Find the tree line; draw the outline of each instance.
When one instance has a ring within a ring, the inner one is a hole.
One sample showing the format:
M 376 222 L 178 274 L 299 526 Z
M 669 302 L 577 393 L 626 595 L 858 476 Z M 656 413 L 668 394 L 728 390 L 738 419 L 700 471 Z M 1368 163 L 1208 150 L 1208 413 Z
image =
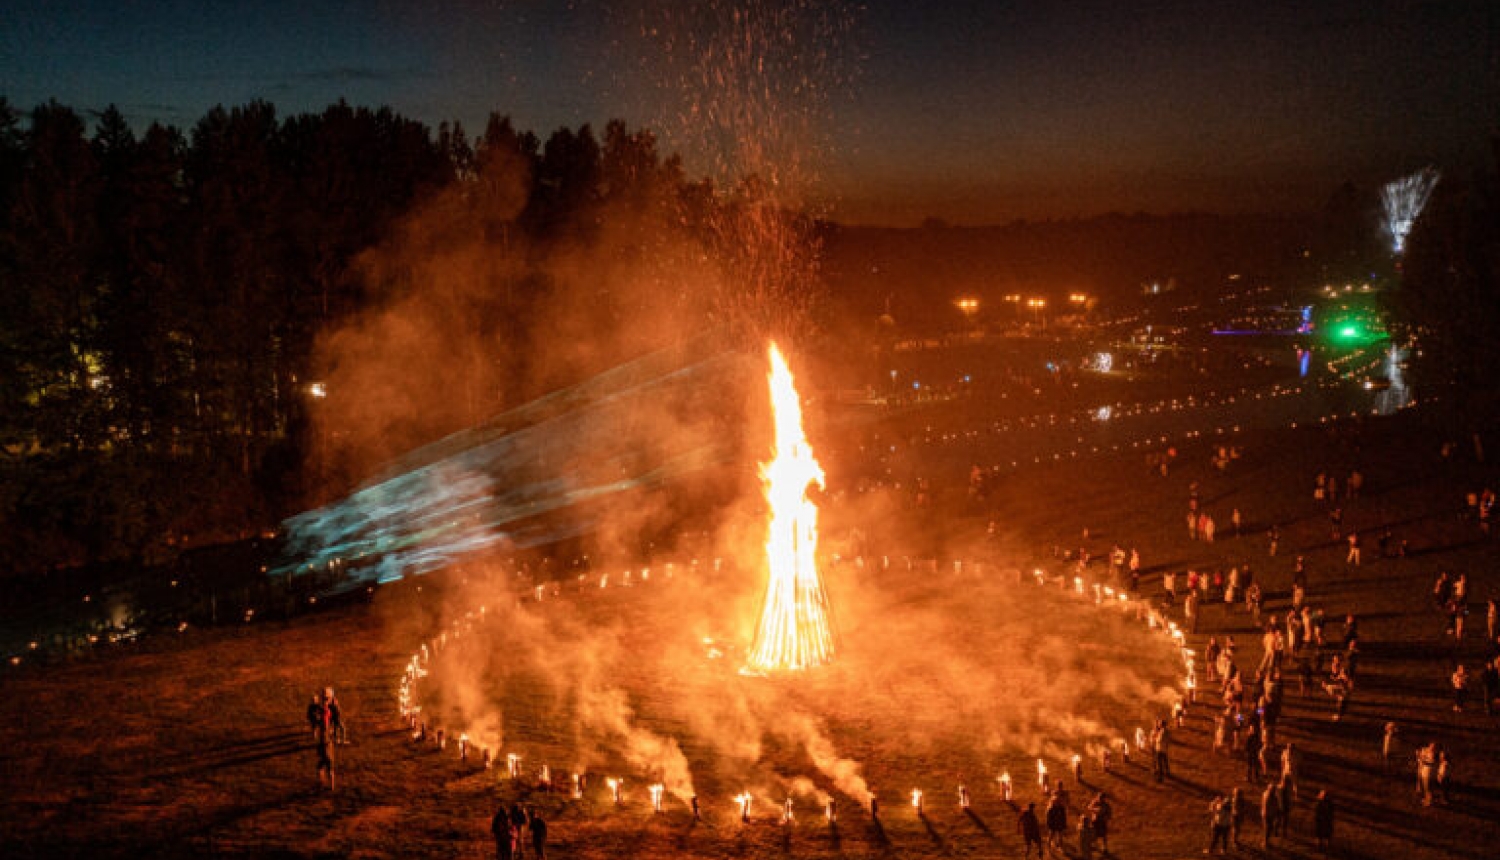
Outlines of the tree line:
M 733 223 L 762 229 L 780 210 L 747 203 L 752 190 L 729 196 L 685 176 L 679 159 L 660 155 L 653 135 L 611 121 L 600 139 L 589 126 L 558 129 L 544 141 L 496 113 L 473 141 L 457 122 L 432 128 L 391 111 L 335 104 L 318 113 L 282 117 L 266 101 L 211 109 L 187 131 L 155 123 L 138 133 L 113 106 L 90 123 L 77 111 L 51 101 L 23 113 L 0 98 L 0 532 L 0 572 L 112 559 L 137 560 L 256 531 L 314 498 L 306 465 L 315 446 L 320 344 L 409 285 L 414 273 L 398 253 L 369 252 L 410 226 L 411 213 L 447 209 L 451 218 L 429 218 L 430 243 L 473 242 L 528 258 L 607 230 L 605 211 L 652 212 L 642 223 L 667 226 L 707 248 L 726 239 Z M 476 312 L 488 337 L 523 338 L 528 310 L 549 287 L 546 271 L 523 263 L 482 283 Z M 481 389 L 466 418 L 482 417 L 533 391 Z M 645 254 L 648 239 L 627 231 L 612 250 Z

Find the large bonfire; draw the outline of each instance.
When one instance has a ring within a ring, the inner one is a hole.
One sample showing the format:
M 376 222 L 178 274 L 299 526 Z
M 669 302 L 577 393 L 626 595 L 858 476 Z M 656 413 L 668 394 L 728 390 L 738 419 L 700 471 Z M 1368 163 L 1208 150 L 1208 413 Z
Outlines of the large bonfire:
M 810 483 L 823 487 L 824 475 L 803 432 L 799 399 L 787 361 L 773 342 L 769 350 L 771 368 L 769 382 L 774 421 L 774 455 L 761 469 L 770 516 L 766 545 L 767 585 L 759 626 L 749 654 L 748 669 L 759 672 L 796 671 L 824 664 L 833 659 L 834 645 L 830 605 L 816 566 L 817 530 L 817 508 L 806 495 Z

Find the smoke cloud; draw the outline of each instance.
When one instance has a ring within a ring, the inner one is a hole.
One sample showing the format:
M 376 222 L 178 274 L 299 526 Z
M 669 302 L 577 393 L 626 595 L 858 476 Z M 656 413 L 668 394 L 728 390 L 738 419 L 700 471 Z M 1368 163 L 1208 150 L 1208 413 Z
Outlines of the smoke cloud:
M 506 606 L 437 655 L 418 695 L 438 724 L 503 726 L 505 743 L 536 763 L 545 759 L 638 783 L 660 782 L 683 804 L 698 794 L 721 802 L 744 789 L 761 798 L 844 798 L 863 808 L 877 792 L 889 800 L 915 785 L 933 791 L 961 783 L 988 785 L 1002 771 L 1029 774 L 1040 757 L 1061 777 L 1074 754 L 1090 758 L 1167 711 L 1180 696 L 1172 683 L 1183 671 L 1176 647 L 1119 605 L 1095 603 L 1058 586 L 1044 588 L 997 563 L 930 563 L 894 553 L 889 568 L 875 555 L 861 564 L 824 562 L 842 634 L 840 654 L 829 667 L 791 677 L 752 677 L 740 673 L 764 573 L 752 553 L 727 559 L 716 576 L 708 559 L 674 564 L 670 580 L 660 559 L 647 570 L 612 565 L 608 588 L 591 576 Z M 471 578 L 469 590 L 452 595 L 446 613 L 453 618 L 517 577 L 495 561 L 496 574 Z
M 863 564 L 826 562 L 824 571 L 842 641 L 834 664 L 799 677 L 748 677 L 739 672 L 763 594 L 765 513 L 753 467 L 771 440 L 762 370 L 703 375 L 693 369 L 773 332 L 807 336 L 817 277 L 817 247 L 801 207 L 814 175 L 819 78 L 840 79 L 808 45 L 835 35 L 844 20 L 820 4 L 755 2 L 704 6 L 713 21 L 667 21 L 661 30 L 664 80 L 688 95 L 681 121 L 709 155 L 716 182 L 685 202 L 679 164 L 654 158 L 654 139 L 608 129 L 601 162 L 649 165 L 609 175 L 634 178 L 536 232 L 531 164 L 495 141 L 482 146 L 474 176 L 420 206 L 396 235 L 360 260 L 376 307 L 319 344 L 329 392 L 320 431 L 331 443 L 332 481 L 399 476 L 445 462 L 441 486 L 486 488 L 509 518 L 430 515 L 433 528 L 399 532 L 425 549 L 463 522 L 477 529 L 431 626 L 447 632 L 417 690 L 427 719 L 526 762 L 665 786 L 675 799 L 778 796 L 846 797 L 858 804 L 964 774 L 1016 770 L 1039 755 L 1058 762 L 1119 737 L 1172 701 L 1178 654 L 1115 609 L 1023 584 L 1004 572 L 1014 561 L 988 548 L 944 547 L 904 526 L 901 506 L 839 486 L 833 466 L 822 528 L 831 548 L 848 557 L 854 527 L 875 536 Z M 705 331 L 713 346 L 637 378 L 632 369 L 664 346 L 697 343 Z M 528 530 L 587 537 L 548 557 L 513 552 Z M 907 564 L 908 558 L 988 558 L 987 565 Z M 809 408 L 810 441 L 818 451 L 820 415 Z M 583 146 L 574 134 L 548 146 Z

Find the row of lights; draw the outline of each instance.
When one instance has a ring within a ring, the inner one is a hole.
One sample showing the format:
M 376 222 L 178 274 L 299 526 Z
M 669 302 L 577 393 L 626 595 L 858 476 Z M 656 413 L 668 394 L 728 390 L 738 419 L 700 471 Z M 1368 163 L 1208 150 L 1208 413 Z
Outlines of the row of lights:
M 422 708 L 413 695 L 417 681 L 430 676 L 432 655 L 446 647 L 451 639 L 455 641 L 488 618 L 486 606 L 480 606 L 422 645 L 411 654 L 400 680 L 398 698 L 400 716 L 413 731 L 413 740 L 430 740 L 446 750 L 448 735 L 440 728 L 429 739 L 427 723 L 420 718 Z M 1095 606 L 1117 606 L 1127 611 L 1133 608 L 1150 630 L 1161 630 L 1183 654 L 1187 669 L 1186 694 L 1189 702 L 1195 685 L 1194 652 L 1186 647 L 1183 631 L 1143 601 L 1134 601 L 1124 592 L 1094 581 L 1087 588 L 1081 575 L 1069 579 L 1058 576 L 1065 593 L 1087 596 L 1091 591 Z M 1125 764 L 1130 762 L 1130 742 L 1123 736 L 1113 743 L 1105 741 L 1097 745 L 1102 772 L 1111 772 L 1113 745 L 1119 746 Z M 966 568 L 975 576 L 984 576 L 987 565 L 983 562 L 954 559 L 951 568 L 953 575 L 962 575 Z M 733 796 L 741 822 L 749 823 L 753 797 L 747 790 Z M 1013 780 L 1006 769 L 996 780 L 1001 800 L 1010 804 L 1014 795 Z M 647 786 L 653 813 L 663 813 L 664 784 L 657 782 Z M 509 752 L 506 757 L 508 777 L 513 780 L 523 779 L 522 754 Z M 623 778 L 609 777 L 604 780 L 609 789 L 613 805 L 624 803 Z M 1050 790 L 1050 777 L 1044 759 L 1036 759 L 1039 790 L 1044 797 Z M 828 823 L 836 822 L 836 802 L 821 790 L 817 795 Z M 456 743 L 460 762 L 467 762 L 473 748 L 467 732 L 460 732 Z M 571 775 L 572 799 L 583 800 L 587 777 L 575 772 Z M 925 792 L 915 787 L 908 795 L 917 817 L 923 816 Z M 782 804 L 781 823 L 790 825 L 795 819 L 793 796 L 788 795 Z M 1069 762 L 1075 783 L 1083 780 L 1083 756 L 1073 753 Z M 966 784 L 957 785 L 958 808 L 969 809 L 972 797 Z M 543 764 L 536 775 L 543 786 L 552 786 L 551 768 Z M 485 770 L 490 770 L 494 761 L 490 749 L 481 747 L 478 753 Z M 865 799 L 872 817 L 879 817 L 878 798 L 871 791 Z M 695 820 L 700 817 L 699 799 L 695 795 L 687 801 Z M 1135 731 L 1137 750 L 1145 747 L 1145 730 L 1138 726 Z M 940 562 L 936 559 L 917 560 L 917 564 L 937 571 Z M 1033 572 L 1039 585 L 1043 585 L 1048 576 L 1040 567 Z M 1181 702 L 1173 709 L 1178 721 L 1183 718 L 1185 705 Z M 861 556 L 854 559 L 855 566 L 864 570 L 866 560 Z M 881 556 L 882 569 L 890 568 L 890 556 Z M 905 556 L 906 570 L 913 570 L 913 558 Z M 842 560 L 835 555 L 832 561 L 836 567 Z M 721 561 L 715 558 L 714 566 L 717 570 Z

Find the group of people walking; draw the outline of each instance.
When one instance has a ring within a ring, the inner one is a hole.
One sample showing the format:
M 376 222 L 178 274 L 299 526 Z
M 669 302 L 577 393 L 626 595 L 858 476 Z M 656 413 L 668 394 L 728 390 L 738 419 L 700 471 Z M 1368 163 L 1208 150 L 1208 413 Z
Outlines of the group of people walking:
M 544 860 L 547 840 L 547 823 L 535 808 L 525 809 L 518 803 L 513 803 L 508 809 L 502 804 L 498 807 L 491 820 L 491 832 L 495 842 L 497 860 L 522 860 L 525 856 L 525 846 L 529 840 L 534 860 Z
M 1067 854 L 1066 845 L 1069 829 L 1070 794 L 1060 779 L 1053 786 L 1047 796 L 1047 803 L 1042 817 L 1038 818 L 1035 802 L 1028 802 L 1018 815 L 1018 826 L 1024 845 L 1024 857 L 1029 858 L 1032 850 L 1041 858 L 1051 851 Z M 1109 837 L 1113 808 L 1106 794 L 1100 790 L 1079 817 L 1076 829 L 1077 838 L 1076 849 L 1077 855 L 1084 860 L 1091 860 L 1096 844 L 1106 857 L 1109 853 Z

